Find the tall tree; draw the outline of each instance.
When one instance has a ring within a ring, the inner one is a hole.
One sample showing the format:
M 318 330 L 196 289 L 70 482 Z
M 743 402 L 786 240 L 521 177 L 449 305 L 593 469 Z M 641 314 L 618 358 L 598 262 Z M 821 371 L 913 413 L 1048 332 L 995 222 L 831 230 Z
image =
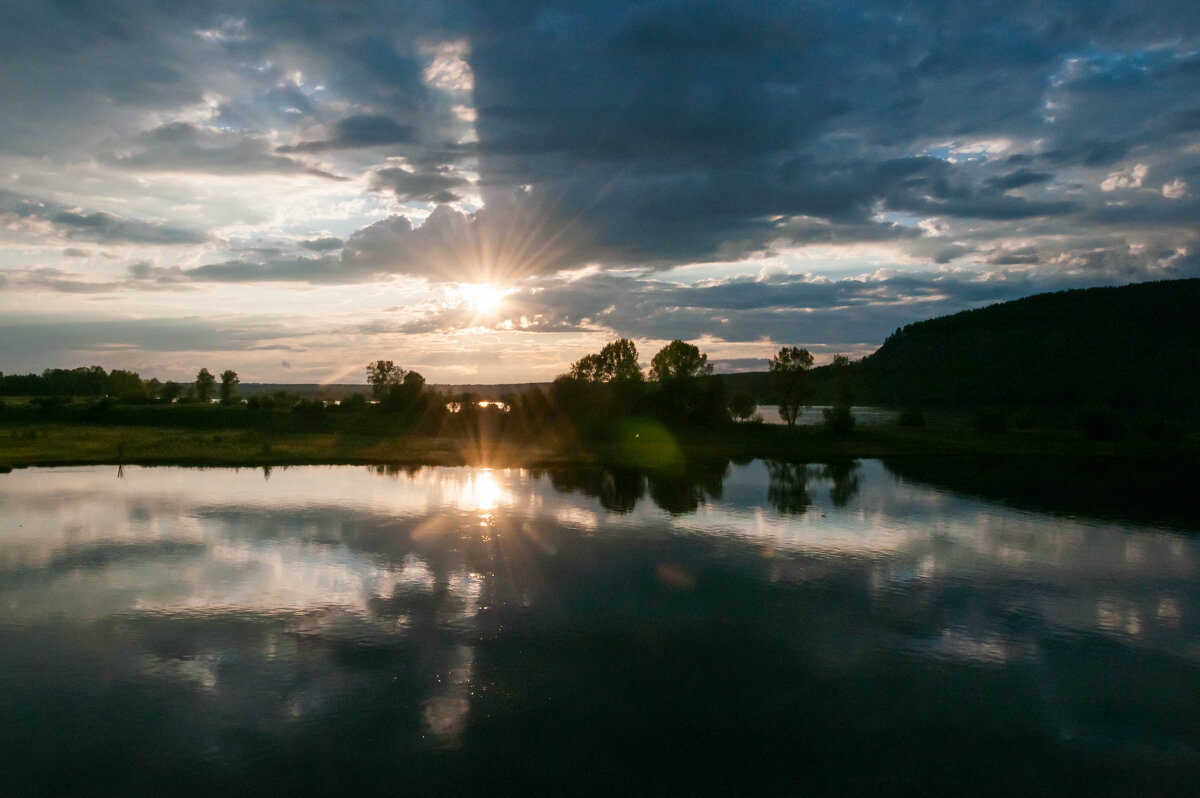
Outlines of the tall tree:
M 652 359 L 650 367 L 650 375 L 653 380 L 664 382 L 710 375 L 713 369 L 707 358 L 696 346 L 677 339 L 664 346 Z
M 571 365 L 570 377 L 586 382 L 604 382 L 623 383 L 642 382 L 644 378 L 638 364 L 638 351 L 633 341 L 629 339 L 620 339 L 604 346 L 599 353 L 588 355 Z
M 834 400 L 832 406 L 824 411 L 826 425 L 836 436 L 843 437 L 849 435 L 856 423 L 851 410 L 853 399 L 853 388 L 850 361 L 846 355 L 836 354 L 831 364 L 834 377 Z
M 730 413 L 737 420 L 745 421 L 751 418 L 757 409 L 757 404 L 753 394 L 744 387 L 735 391 L 729 396 L 728 405 Z M 759 419 L 761 422 L 761 415 Z
M 237 373 L 231 369 L 224 371 L 221 375 L 220 397 L 222 404 L 228 404 L 234 401 L 237 387 L 240 381 Z
M 392 387 L 403 384 L 406 371 L 390 360 L 377 360 L 367 365 L 366 372 L 367 381 L 372 387 L 372 392 L 376 399 L 382 400 L 387 396 Z
M 803 405 L 807 388 L 808 373 L 813 363 L 813 357 L 807 349 L 792 347 L 784 347 L 769 360 L 769 378 L 776 395 L 781 416 L 790 427 L 794 425 Z
M 109 385 L 109 393 L 122 400 L 135 401 L 145 398 L 146 392 L 144 383 L 136 372 L 115 369 L 110 371 L 108 375 Z
M 209 402 L 212 397 L 213 388 L 215 384 L 215 378 L 206 368 L 202 368 L 198 373 L 195 382 L 195 392 L 197 400 L 203 403 Z

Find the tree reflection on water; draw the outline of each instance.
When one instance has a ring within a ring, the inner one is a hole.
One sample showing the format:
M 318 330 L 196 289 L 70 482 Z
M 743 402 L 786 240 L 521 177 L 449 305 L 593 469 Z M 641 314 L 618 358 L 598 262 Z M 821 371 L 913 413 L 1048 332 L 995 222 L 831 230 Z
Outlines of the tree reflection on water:
M 1192 537 L 1022 512 L 897 481 L 875 461 L 715 464 L 661 473 L 600 467 L 543 473 L 473 469 L 276 469 L 269 480 L 229 472 L 126 469 L 121 484 L 95 470 L 9 474 L 0 483 L 0 718 L 0 751 L 0 794 L 197 792 L 667 794 L 1087 794 L 1189 793 L 1200 774 L 1200 677 L 1197 672 L 1200 548 Z

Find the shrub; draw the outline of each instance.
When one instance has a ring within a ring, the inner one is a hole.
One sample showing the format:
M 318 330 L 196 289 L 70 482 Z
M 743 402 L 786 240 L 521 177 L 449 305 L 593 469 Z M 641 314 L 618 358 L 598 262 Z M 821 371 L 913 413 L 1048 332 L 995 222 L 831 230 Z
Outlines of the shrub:
M 971 420 L 971 427 L 978 432 L 988 434 L 1002 434 L 1007 431 L 1008 423 L 1005 414 L 998 410 L 979 410 Z
M 1096 441 L 1105 441 L 1114 440 L 1120 436 L 1122 432 L 1121 424 L 1115 411 L 1108 407 L 1100 406 L 1093 406 L 1082 409 L 1078 414 L 1076 421 L 1078 426 L 1089 439 Z
M 347 396 L 342 399 L 339 406 L 342 410 L 355 412 L 364 410 L 368 406 L 366 398 L 362 393 L 354 393 Z
M 1136 418 L 1130 424 L 1132 432 L 1142 438 L 1159 443 L 1174 443 L 1184 439 L 1184 430 L 1182 426 L 1175 422 L 1156 417 Z
M 896 420 L 898 425 L 904 427 L 925 427 L 925 421 L 922 410 L 914 407 L 906 409 L 900 412 Z
M 1032 410 L 1024 409 L 1016 413 L 1013 418 L 1013 426 L 1018 429 L 1026 430 L 1034 427 L 1036 419 L 1035 415 Z
M 836 437 L 847 437 L 852 431 L 855 424 L 854 417 L 849 406 L 842 404 L 837 404 L 823 411 L 826 426 Z

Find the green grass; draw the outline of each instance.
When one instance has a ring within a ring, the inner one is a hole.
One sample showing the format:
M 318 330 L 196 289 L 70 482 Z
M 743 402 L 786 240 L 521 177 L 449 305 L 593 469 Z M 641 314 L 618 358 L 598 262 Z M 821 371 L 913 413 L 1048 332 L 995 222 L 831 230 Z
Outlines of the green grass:
M 160 426 L 112 426 L 100 424 L 44 422 L 0 425 L 0 467 L 99 464 L 242 466 L 320 464 L 385 464 L 543 466 L 601 461 L 648 465 L 700 460 L 765 458 L 800 461 L 923 455 L 1078 456 L 1113 457 L 1196 457 L 1200 452 L 1194 434 L 1170 445 L 1131 437 L 1099 443 L 1072 429 L 1028 429 L 990 435 L 963 428 L 862 427 L 843 440 L 820 427 L 794 428 L 749 424 L 704 431 L 669 431 L 659 425 L 624 427 L 610 439 L 584 444 L 571 436 L 530 441 L 500 440 L 488 435 L 414 435 L 376 430 L 368 432 L 338 431 L 264 431 L 248 429 L 178 429 Z

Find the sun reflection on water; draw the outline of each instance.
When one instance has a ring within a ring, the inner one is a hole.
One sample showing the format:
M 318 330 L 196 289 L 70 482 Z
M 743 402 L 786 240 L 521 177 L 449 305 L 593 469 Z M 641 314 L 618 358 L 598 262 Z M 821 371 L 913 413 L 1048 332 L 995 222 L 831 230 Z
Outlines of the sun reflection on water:
M 513 501 L 512 494 L 500 485 L 492 469 L 482 469 L 470 473 L 465 480 L 458 485 L 457 495 L 453 496 L 453 503 L 462 509 L 479 515 L 479 525 L 485 527 L 493 525 L 496 511 L 504 506 L 511 506 Z

